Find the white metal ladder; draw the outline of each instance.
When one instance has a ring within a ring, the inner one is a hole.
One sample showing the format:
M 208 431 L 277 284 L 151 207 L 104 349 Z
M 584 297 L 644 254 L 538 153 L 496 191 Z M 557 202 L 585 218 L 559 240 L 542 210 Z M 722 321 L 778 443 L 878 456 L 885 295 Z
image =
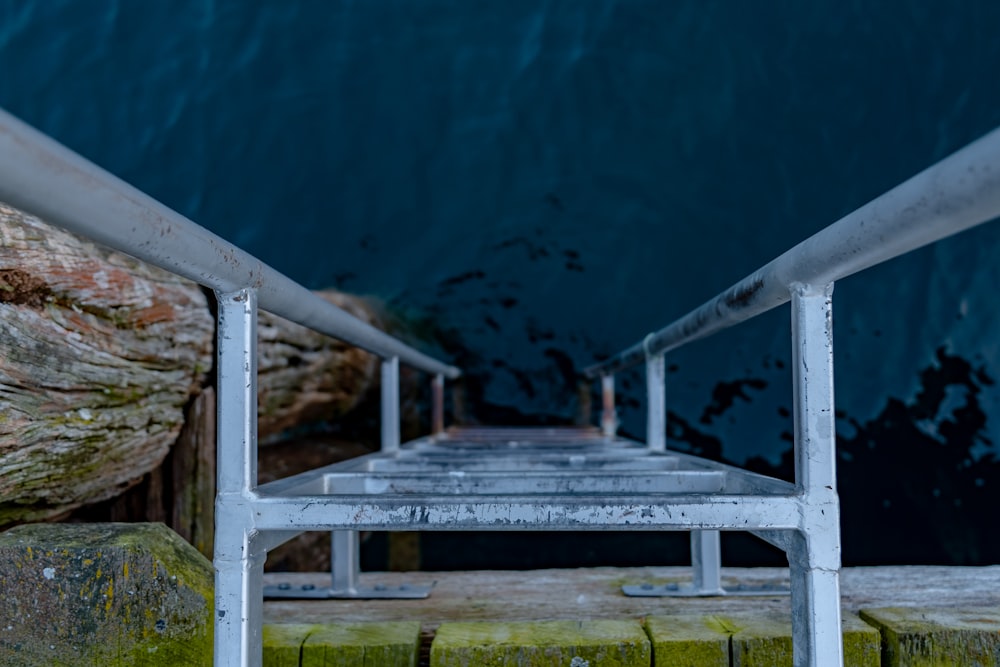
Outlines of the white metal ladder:
M 842 665 L 838 572 L 840 565 L 839 510 L 835 472 L 831 298 L 834 281 L 1000 216 L 1000 129 L 994 131 L 812 236 L 698 308 L 586 373 L 592 379 L 601 378 L 605 402 L 601 432 L 444 431 L 443 384 L 461 372 L 363 323 L 268 266 L 0 110 L 0 199 L 52 223 L 214 289 L 218 300 L 218 493 L 216 507 L 215 665 L 238 667 L 261 664 L 262 568 L 268 550 L 306 530 L 330 531 L 343 553 L 353 554 L 352 534 L 360 530 L 689 530 L 695 534 L 696 585 L 713 588 L 717 581 L 717 530 L 747 530 L 786 551 L 790 564 L 795 665 Z M 663 354 L 790 301 L 795 405 L 795 484 L 791 484 L 665 450 Z M 382 451 L 377 454 L 257 487 L 256 328 L 258 301 L 261 308 L 377 354 L 383 359 Z M 434 425 L 432 437 L 399 446 L 398 363 L 406 363 L 433 376 Z M 615 437 L 613 377 L 618 370 L 646 362 L 650 402 L 647 445 Z M 332 589 L 350 589 L 353 566 L 348 558 L 333 575 Z

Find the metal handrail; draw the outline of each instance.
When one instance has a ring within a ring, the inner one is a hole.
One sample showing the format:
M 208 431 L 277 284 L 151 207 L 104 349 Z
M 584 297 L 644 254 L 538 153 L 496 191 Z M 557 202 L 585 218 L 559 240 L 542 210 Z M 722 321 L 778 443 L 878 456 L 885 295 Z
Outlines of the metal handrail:
M 584 376 L 591 379 L 612 374 L 753 317 L 791 300 L 790 289 L 797 284 L 818 286 L 825 285 L 1000 216 L 1000 132 L 998 128 L 815 234 L 689 313 L 607 360 L 584 369 Z
M 247 287 L 256 290 L 260 308 L 388 359 L 395 357 L 419 370 L 453 379 L 461 375 L 460 370 L 426 355 L 340 309 L 263 262 L 169 208 L 4 111 L 0 109 L 0 200 L 63 228 L 225 294 Z
M 584 371 L 592 376 L 601 375 L 604 388 L 603 446 L 615 446 L 614 372 L 646 359 L 649 421 L 648 455 L 655 458 L 665 453 L 664 352 L 792 300 L 792 378 L 794 402 L 795 484 L 744 477 L 738 486 L 711 493 L 601 495 L 568 493 L 500 496 L 455 494 L 451 473 L 445 486 L 418 493 L 318 493 L 314 485 L 331 471 L 320 469 L 303 478 L 259 491 L 257 486 L 256 337 L 257 307 L 382 355 L 382 460 L 399 459 L 398 362 L 403 361 L 434 374 L 434 433 L 443 430 L 443 377 L 458 377 L 459 371 L 422 354 L 340 310 L 279 273 L 0 110 L 0 198 L 31 213 L 216 290 L 218 297 L 218 466 L 216 511 L 215 664 L 236 667 L 261 664 L 262 574 L 267 551 L 303 530 L 332 530 L 334 551 L 342 556 L 332 567 L 334 588 L 352 590 L 357 561 L 357 530 L 450 528 L 551 529 L 692 529 L 692 555 L 697 590 L 720 591 L 718 530 L 748 530 L 785 551 L 789 559 L 792 600 L 793 659 L 796 665 L 841 665 L 840 547 L 833 381 L 832 290 L 836 280 L 1000 215 L 1000 130 L 996 130 L 801 243 L 696 310 L 610 360 Z M 524 475 L 519 469 L 504 470 L 506 484 Z M 608 476 L 579 478 L 606 485 Z

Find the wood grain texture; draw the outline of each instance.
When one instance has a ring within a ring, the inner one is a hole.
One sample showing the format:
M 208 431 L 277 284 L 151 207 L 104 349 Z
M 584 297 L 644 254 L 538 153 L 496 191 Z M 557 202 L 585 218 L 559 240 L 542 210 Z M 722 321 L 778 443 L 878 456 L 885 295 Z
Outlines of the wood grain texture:
M 181 430 L 184 406 L 203 385 L 211 366 L 214 326 L 205 295 L 198 286 L 131 258 L 88 243 L 5 206 L 0 206 L 0 505 L 0 524 L 48 517 L 87 503 L 113 497 L 160 464 Z
M 110 516 L 124 520 L 165 520 L 204 550 L 210 549 L 214 462 L 214 406 L 195 401 L 214 382 L 215 326 L 209 295 L 194 283 L 49 226 L 39 220 L 0 203 L 0 525 L 62 517 L 75 508 L 117 497 L 144 479 L 139 499 L 132 498 Z M 373 355 L 263 312 L 258 321 L 259 435 L 263 444 L 281 439 L 282 433 L 313 421 L 335 419 L 354 409 L 378 385 L 378 360 Z M 318 294 L 367 323 L 381 325 L 376 309 L 362 299 L 333 291 Z M 183 431 L 182 451 L 170 470 L 158 469 Z
M 258 389 L 259 437 L 263 440 L 273 439 L 287 429 L 312 421 L 333 419 L 350 411 L 376 386 L 379 373 L 379 361 L 376 356 L 263 311 L 258 317 Z M 381 328 L 381 322 L 373 307 L 357 297 L 326 289 L 317 294 L 366 323 Z
M 513 571 L 421 572 L 364 572 L 360 578 L 361 586 L 437 583 L 426 600 L 306 601 L 275 600 L 264 602 L 265 622 L 333 623 L 338 622 L 376 622 L 394 620 L 420 620 L 427 630 L 448 621 L 517 621 L 571 619 L 638 619 L 650 616 L 671 616 L 681 614 L 724 615 L 744 612 L 790 614 L 789 596 L 686 598 L 644 598 L 623 596 L 620 586 L 647 582 L 657 584 L 689 580 L 691 568 L 685 567 L 601 568 Z M 973 608 L 1000 607 L 1000 567 L 893 566 L 844 568 L 841 578 L 842 608 L 855 613 L 864 608 L 926 606 Z M 722 568 L 723 585 L 788 584 L 788 568 Z M 266 584 L 329 585 L 329 573 L 269 573 L 264 576 Z

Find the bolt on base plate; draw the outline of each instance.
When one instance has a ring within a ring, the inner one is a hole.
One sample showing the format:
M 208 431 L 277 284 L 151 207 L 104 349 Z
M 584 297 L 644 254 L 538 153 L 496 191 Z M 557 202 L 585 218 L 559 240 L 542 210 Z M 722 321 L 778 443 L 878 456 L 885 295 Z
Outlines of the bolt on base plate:
M 672 583 L 661 585 L 656 585 L 648 584 L 630 585 L 622 586 L 622 592 L 628 597 L 702 597 L 739 596 L 780 596 L 791 595 L 788 587 L 770 584 L 757 586 L 743 585 L 713 589 L 698 588 L 691 584 L 684 584 Z
M 361 586 L 345 589 L 337 589 L 327 586 L 316 586 L 311 584 L 297 585 L 284 583 L 264 586 L 263 595 L 264 599 L 425 599 L 429 596 L 434 585 L 411 585 L 389 586 L 378 585 L 372 586 Z

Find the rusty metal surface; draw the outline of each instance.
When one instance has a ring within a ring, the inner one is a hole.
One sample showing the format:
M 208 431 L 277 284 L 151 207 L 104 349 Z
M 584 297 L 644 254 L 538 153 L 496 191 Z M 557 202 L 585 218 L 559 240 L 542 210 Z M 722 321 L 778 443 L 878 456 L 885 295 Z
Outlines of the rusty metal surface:
M 443 433 L 445 429 L 444 406 L 444 377 L 439 374 L 432 379 L 432 434 L 439 434 Z

